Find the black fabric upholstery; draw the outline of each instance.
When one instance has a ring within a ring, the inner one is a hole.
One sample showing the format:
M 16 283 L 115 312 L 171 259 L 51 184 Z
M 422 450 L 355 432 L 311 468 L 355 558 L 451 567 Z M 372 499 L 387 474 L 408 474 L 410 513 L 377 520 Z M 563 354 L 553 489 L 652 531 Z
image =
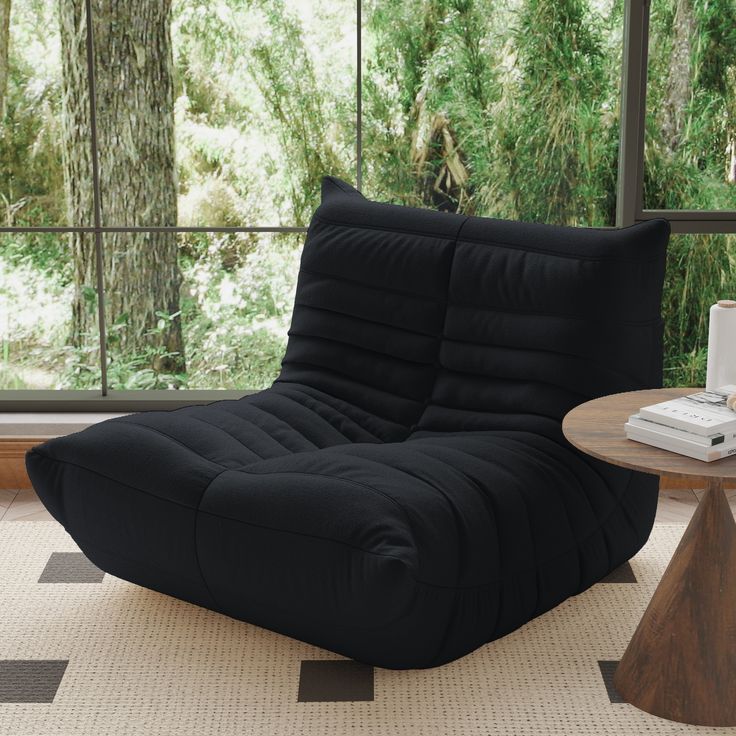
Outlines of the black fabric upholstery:
M 374 664 L 393 668 L 428 667 L 447 662 L 509 632 L 604 577 L 642 547 L 652 527 L 658 480 L 598 462 L 574 450 L 561 435 L 561 419 L 571 407 L 598 395 L 660 385 L 662 355 L 660 305 L 668 224 L 659 220 L 621 230 L 574 229 L 451 215 L 369 202 L 343 182 L 328 177 L 304 249 L 289 341 L 280 376 L 272 388 L 240 400 L 118 418 L 45 444 L 28 453 L 27 468 L 41 499 L 94 563 L 114 575 Z

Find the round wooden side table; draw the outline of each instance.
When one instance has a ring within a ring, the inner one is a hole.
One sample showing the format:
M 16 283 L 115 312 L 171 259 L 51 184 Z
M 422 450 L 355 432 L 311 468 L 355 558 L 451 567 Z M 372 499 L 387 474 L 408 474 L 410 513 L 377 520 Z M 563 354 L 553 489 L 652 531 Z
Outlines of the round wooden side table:
M 724 480 L 736 480 L 736 456 L 707 463 L 626 439 L 623 423 L 643 406 L 695 392 L 695 387 L 637 391 L 607 396 L 582 404 L 568 413 L 563 422 L 563 432 L 572 445 L 592 456 L 623 467 L 661 476 L 683 476 L 692 479 L 693 487 L 705 486 L 706 490 L 616 670 L 613 682 L 621 696 L 628 702 L 645 711 L 671 720 L 695 725 L 736 726 L 736 525 L 723 490 Z

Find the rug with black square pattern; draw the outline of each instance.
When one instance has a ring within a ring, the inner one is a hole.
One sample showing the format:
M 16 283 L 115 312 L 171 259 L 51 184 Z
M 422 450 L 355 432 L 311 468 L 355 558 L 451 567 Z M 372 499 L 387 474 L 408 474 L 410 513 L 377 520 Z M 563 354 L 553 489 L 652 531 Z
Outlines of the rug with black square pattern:
M 10 736 L 205 735 L 396 736 L 422 735 L 482 736 L 605 735 L 721 733 L 725 730 L 687 726 L 652 717 L 621 701 L 612 683 L 614 669 L 685 527 L 657 524 L 649 542 L 639 555 L 598 584 L 508 636 L 450 664 L 433 670 L 389 671 L 354 662 L 327 651 L 136 586 L 103 573 L 86 559 L 60 525 L 53 522 L 0 522 L 0 734 Z

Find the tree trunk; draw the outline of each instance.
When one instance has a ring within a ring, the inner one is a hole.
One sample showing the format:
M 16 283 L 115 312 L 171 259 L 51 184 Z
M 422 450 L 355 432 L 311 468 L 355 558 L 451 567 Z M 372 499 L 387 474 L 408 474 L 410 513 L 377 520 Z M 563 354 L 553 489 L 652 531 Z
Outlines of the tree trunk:
M 83 0 L 59 0 L 59 17 L 62 67 L 62 152 L 68 225 L 91 226 L 94 220 L 92 171 L 90 142 L 89 91 L 87 83 L 86 42 L 86 16 Z M 75 291 L 72 307 L 72 326 L 71 343 L 81 349 L 92 349 L 98 334 L 97 327 L 95 297 L 95 265 L 94 236 L 83 233 L 73 233 L 69 235 L 73 264 Z
M 696 30 L 696 25 L 691 0 L 676 0 L 676 8 L 673 23 L 673 36 L 667 87 L 668 93 L 665 101 L 663 126 L 664 138 L 670 150 L 674 152 L 679 147 L 686 124 L 688 106 L 690 102 L 692 93 L 693 70 L 691 69 L 692 47 Z
M 9 70 L 10 17 L 12 0 L 0 0 L 0 121 L 5 120 L 7 109 L 7 94 Z
M 177 224 L 177 189 L 174 151 L 173 64 L 170 32 L 170 0 L 99 0 L 94 5 L 96 93 L 102 224 L 106 226 L 154 226 Z M 110 340 L 112 360 L 146 355 L 151 367 L 160 372 L 171 373 L 184 371 L 184 348 L 179 317 L 164 321 L 159 329 L 159 313 L 173 315 L 179 312 L 180 271 L 178 267 L 176 234 L 168 233 L 106 233 L 103 238 L 105 268 L 106 310 Z M 62 39 L 65 171 L 70 224 L 93 224 L 89 134 L 89 104 L 86 63 L 84 0 L 59 0 Z M 94 312 L 90 310 L 89 285 L 94 282 L 94 250 L 89 237 L 74 235 L 73 242 L 77 292 L 74 308 L 74 343 L 85 345 L 85 335 L 94 324 Z

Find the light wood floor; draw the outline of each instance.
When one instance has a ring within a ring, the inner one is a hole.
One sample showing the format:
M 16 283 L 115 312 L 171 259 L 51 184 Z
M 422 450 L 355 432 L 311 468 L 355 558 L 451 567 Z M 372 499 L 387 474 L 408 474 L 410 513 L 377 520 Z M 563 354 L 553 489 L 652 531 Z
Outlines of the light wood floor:
M 699 500 L 704 492 L 701 488 L 692 490 L 660 490 L 659 504 L 656 521 L 664 523 L 676 523 L 689 521 Z M 736 489 L 731 489 L 726 491 L 732 511 L 736 517 Z
M 32 489 L 16 490 L 0 490 L 0 520 L 11 521 L 40 521 L 53 520 L 53 518 L 44 507 Z
M 9 521 L 28 521 L 51 520 L 53 519 L 43 506 L 33 490 L 0 490 L 0 520 Z M 691 517 L 703 490 L 661 490 L 660 495 L 656 521 L 662 523 L 687 523 Z M 732 509 L 736 517 L 736 489 L 726 491 Z

